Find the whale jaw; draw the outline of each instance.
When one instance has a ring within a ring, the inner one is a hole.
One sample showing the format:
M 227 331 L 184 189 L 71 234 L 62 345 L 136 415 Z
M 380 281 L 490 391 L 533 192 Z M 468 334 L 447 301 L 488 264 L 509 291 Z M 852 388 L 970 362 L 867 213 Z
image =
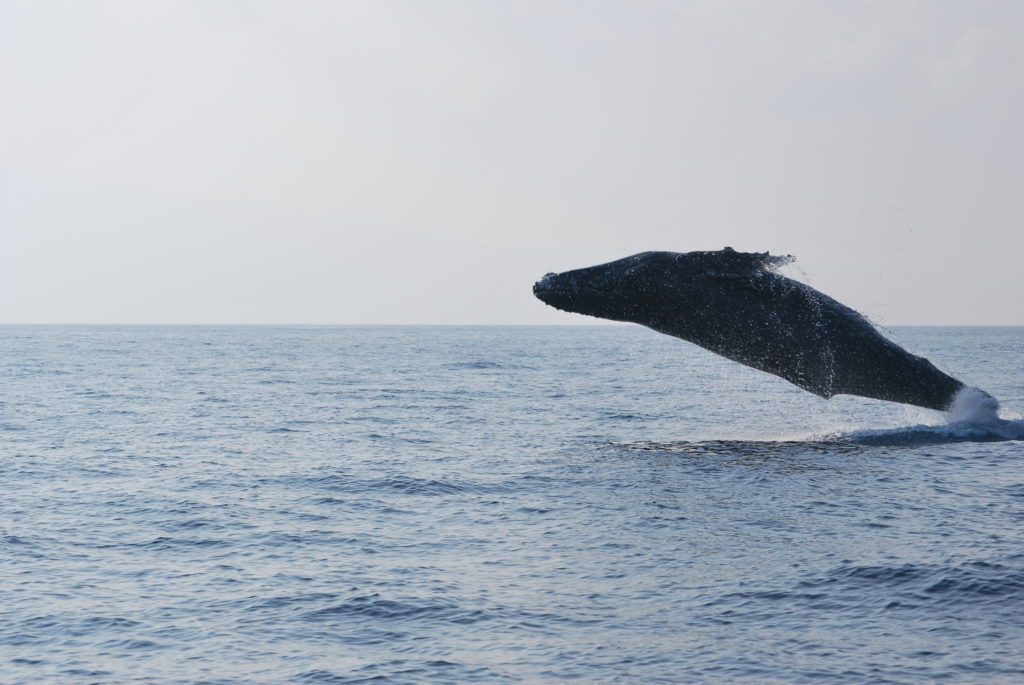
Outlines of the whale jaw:
M 561 274 L 548 273 L 533 285 L 533 292 L 536 297 L 546 304 L 562 311 L 609 319 L 615 318 L 615 312 L 608 289 L 596 287 L 578 272 L 566 272 Z

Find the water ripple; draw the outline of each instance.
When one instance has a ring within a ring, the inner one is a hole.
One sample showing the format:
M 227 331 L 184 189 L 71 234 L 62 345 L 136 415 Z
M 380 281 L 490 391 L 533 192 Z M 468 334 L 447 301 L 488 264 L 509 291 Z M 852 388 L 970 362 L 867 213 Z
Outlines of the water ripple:
M 1024 681 L 1024 484 L 1020 476 L 1020 443 L 883 403 L 838 396 L 829 402 L 656 333 L 635 328 L 30 327 L 0 326 L 0 436 L 0 579 L 5 592 L 0 614 L 0 682 L 280 683 L 596 682 L 881 683 Z M 910 329 L 908 347 L 944 360 L 1012 405 L 1021 395 L 1023 329 Z

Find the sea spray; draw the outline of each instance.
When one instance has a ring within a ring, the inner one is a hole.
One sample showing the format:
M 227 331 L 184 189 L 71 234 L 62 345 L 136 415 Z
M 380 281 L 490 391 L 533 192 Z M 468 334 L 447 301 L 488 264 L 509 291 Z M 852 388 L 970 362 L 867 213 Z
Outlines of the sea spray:
M 858 444 L 902 446 L 964 442 L 992 442 L 1008 440 L 1024 440 L 1024 422 L 1019 415 L 1009 411 L 1005 417 L 1000 417 L 1000 404 L 995 397 L 976 387 L 965 387 L 956 394 L 948 411 L 943 414 L 909 406 L 903 408 L 903 416 L 910 421 L 920 420 L 909 425 L 887 429 L 833 430 L 804 437 L 808 440 L 831 440 Z M 936 421 L 931 417 L 943 417 L 945 421 Z
M 955 396 L 947 412 L 948 423 L 964 422 L 974 424 L 998 421 L 1000 404 L 997 399 L 979 388 L 971 386 L 962 388 Z
M 976 387 L 965 387 L 957 393 L 947 413 L 948 423 L 946 427 L 950 434 L 958 438 L 1001 440 L 1024 440 L 1024 420 L 1000 417 L 1000 403 L 995 397 Z

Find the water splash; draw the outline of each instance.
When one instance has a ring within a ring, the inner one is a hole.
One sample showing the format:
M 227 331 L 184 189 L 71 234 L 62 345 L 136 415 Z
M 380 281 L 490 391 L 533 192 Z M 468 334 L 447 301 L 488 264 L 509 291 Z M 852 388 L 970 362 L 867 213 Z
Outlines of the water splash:
M 857 416 L 833 417 L 832 426 L 808 435 L 779 437 L 784 440 L 837 442 L 868 445 L 903 446 L 965 442 L 991 442 L 1024 440 L 1024 416 L 1001 407 L 996 398 L 976 387 L 966 387 L 957 393 L 947 412 L 937 412 L 908 405 L 900 405 L 905 425 L 892 428 L 856 428 Z
M 1019 416 L 1000 417 L 1000 404 L 996 398 L 976 387 L 966 387 L 958 392 L 945 416 L 946 422 L 932 425 L 922 424 L 892 429 L 854 431 L 838 437 L 844 440 L 860 444 L 901 445 L 960 442 L 987 442 L 1017 440 L 1024 440 L 1024 420 Z
M 979 388 L 975 387 L 965 387 L 957 393 L 947 412 L 949 423 L 963 422 L 974 423 L 981 423 L 999 420 L 999 411 L 1000 405 L 997 399 Z

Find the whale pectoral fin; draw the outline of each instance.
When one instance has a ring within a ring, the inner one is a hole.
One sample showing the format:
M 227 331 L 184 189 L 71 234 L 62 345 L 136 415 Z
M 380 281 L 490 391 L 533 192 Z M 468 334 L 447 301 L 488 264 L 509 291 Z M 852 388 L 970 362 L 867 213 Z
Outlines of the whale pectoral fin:
M 786 375 L 775 373 L 775 374 L 789 381 L 798 387 L 810 393 L 827 400 L 838 394 L 842 391 L 838 391 L 830 384 L 826 386 L 801 374 L 798 378 L 791 378 Z M 770 370 L 769 373 L 774 373 Z

